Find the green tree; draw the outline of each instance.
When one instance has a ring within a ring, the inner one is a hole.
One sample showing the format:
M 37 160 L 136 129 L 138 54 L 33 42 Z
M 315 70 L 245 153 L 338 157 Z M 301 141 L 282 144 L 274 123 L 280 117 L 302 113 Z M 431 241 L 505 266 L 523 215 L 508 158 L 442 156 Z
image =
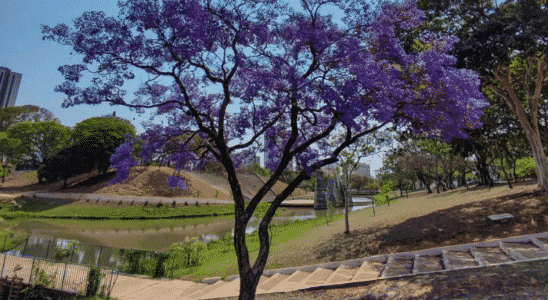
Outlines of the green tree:
M 0 132 L 6 131 L 10 126 L 20 122 L 31 121 L 54 121 L 61 122 L 55 118 L 51 112 L 47 109 L 32 105 L 26 105 L 19 107 L 14 107 L 0 108 Z
M 517 117 L 525 134 L 535 162 L 537 174 L 538 188 L 544 191 L 548 191 L 548 165 L 544 148 L 542 144 L 541 131 L 539 124 L 539 110 L 541 106 L 541 98 L 548 85 L 545 79 L 548 75 L 548 48 L 545 41 L 548 37 L 548 6 L 535 0 L 515 1 L 508 0 L 501 5 L 485 19 L 475 22 L 473 30 L 469 30 L 466 38 L 462 40 L 454 49 L 460 62 L 460 67 L 468 66 L 490 79 L 483 85 L 506 102 L 513 115 Z
M 6 181 L 5 180 L 5 176 L 8 175 L 11 168 L 10 164 L 15 165 L 21 162 L 24 155 L 24 149 L 22 146 L 22 141 L 18 139 L 8 137 L 8 133 L 4 132 L 0 132 L 0 154 L 8 158 L 2 162 L 2 171 L 1 169 L 2 182 Z
M 38 170 L 38 178 L 40 183 L 45 179 L 49 182 L 53 182 L 60 179 L 64 179 L 63 189 L 67 188 L 67 182 L 68 178 L 81 174 L 90 172 L 97 166 L 99 161 L 108 155 L 104 148 L 96 146 L 83 145 L 79 144 L 75 144 L 65 148 L 57 153 L 53 156 L 46 158 L 44 163 Z
M 380 150 L 380 148 L 388 146 L 392 142 L 390 135 L 386 130 L 381 132 L 376 132 L 373 134 L 360 139 L 355 143 L 348 147 L 349 150 L 342 151 L 339 155 L 339 165 L 336 169 L 335 178 L 336 178 L 338 187 L 342 192 L 345 209 L 345 234 L 350 235 L 348 215 L 348 204 L 350 200 L 349 188 L 350 180 L 352 173 L 356 170 L 360 160 L 376 153 Z M 340 136 L 332 145 L 336 145 L 341 142 L 342 136 Z
M 44 159 L 60 151 L 67 146 L 70 145 L 72 133 L 73 130 L 54 121 L 47 121 L 45 122 L 24 122 L 12 125 L 7 131 L 10 138 L 18 139 L 22 141 L 21 147 L 23 148 L 24 154 L 32 159 L 36 165 L 44 163 Z
M 109 117 L 93 117 L 76 124 L 73 134 L 74 144 L 80 144 L 89 147 L 95 146 L 100 148 L 106 152 L 106 155 L 97 158 L 97 164 L 99 171 L 103 174 L 107 172 L 110 165 L 110 157 L 117 147 L 124 142 L 123 134 L 128 134 L 133 137 L 137 136 L 134 130 L 129 124 L 124 121 Z

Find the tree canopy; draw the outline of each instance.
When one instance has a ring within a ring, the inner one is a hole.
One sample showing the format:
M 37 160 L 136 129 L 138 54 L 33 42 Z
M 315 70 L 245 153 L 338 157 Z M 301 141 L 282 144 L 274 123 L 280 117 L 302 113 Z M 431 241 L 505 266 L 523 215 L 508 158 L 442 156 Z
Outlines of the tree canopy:
M 109 155 L 98 160 L 100 172 L 105 173 L 107 172 L 110 165 L 110 157 L 117 147 L 124 142 L 124 135 L 127 134 L 134 137 L 136 134 L 133 127 L 127 120 L 123 120 L 106 116 L 108 117 L 95 117 L 84 120 L 76 124 L 73 134 L 74 143 L 88 146 L 90 147 L 95 146 L 104 149 Z
M 44 122 L 24 122 L 12 125 L 6 132 L 7 132 L 10 138 L 19 139 L 21 142 L 21 146 L 26 157 L 30 157 L 34 161 L 36 165 L 43 163 L 46 158 L 58 152 L 67 146 L 71 144 L 72 130 L 68 127 L 62 125 L 54 121 L 48 121 Z
M 235 203 L 234 243 L 241 278 L 240 299 L 253 299 L 258 282 L 266 263 L 270 247 L 268 226 L 278 207 L 300 184 L 323 166 L 334 163 L 341 152 L 360 138 L 392 123 L 398 128 L 408 128 L 415 133 L 437 134 L 448 140 L 454 137 L 466 138 L 465 129 L 481 127 L 482 109 L 488 105 L 480 91 L 480 76 L 471 70 L 455 68 L 456 58 L 449 53 L 458 39 L 426 32 L 418 38 L 430 47 L 418 53 L 406 52 L 396 35 L 419 26 L 426 15 L 410 1 L 395 5 L 384 3 L 376 14 L 372 14 L 366 1 L 301 1 L 298 12 L 275 0 L 242 1 L 238 0 L 220 1 L 177 0 L 171 1 L 128 0 L 119 2 L 120 12 L 118 18 L 108 17 L 102 12 L 87 12 L 75 20 L 75 30 L 64 24 L 53 27 L 42 25 L 43 38 L 61 43 L 84 55 L 83 63 L 58 67 L 66 81 L 54 88 L 67 96 L 62 106 L 107 103 L 126 106 L 141 113 L 146 108 L 158 108 L 157 114 L 168 114 L 168 127 L 151 124 L 140 137 L 144 142 L 140 153 L 148 155 L 162 150 L 169 138 L 186 134 L 197 135 L 204 140 L 206 152 L 196 155 L 193 139 L 180 141 L 168 159 L 174 162 L 177 170 L 189 169 L 194 163 L 200 170 L 207 161 L 216 160 L 225 167 Z M 260 251 L 255 263 L 251 265 L 245 239 L 245 228 L 261 200 L 276 182 L 294 157 L 301 172 L 273 201 L 259 224 Z M 264 140 L 267 157 L 273 158 L 266 167 L 272 171 L 269 179 L 249 202 L 245 203 L 236 172 L 246 157 L 245 151 Z M 135 162 L 131 156 L 132 145 L 129 140 L 117 148 L 111 159 L 117 171 L 113 184 L 124 180 Z M 124 99 L 127 92 L 121 89 L 125 81 L 135 79 L 131 68 L 143 70 L 156 78 L 142 84 L 131 104 Z M 319 8 L 329 3 L 344 10 L 343 26 L 333 23 L 330 16 L 319 14 Z M 82 72 L 90 69 L 86 65 L 99 65 L 91 86 L 76 87 Z M 185 188 L 183 178 L 169 175 L 167 182 L 173 188 Z M 221 93 L 205 93 L 209 84 L 222 87 Z M 345 133 L 337 145 L 329 146 L 330 140 L 341 132 Z M 174 82 L 167 86 L 155 80 L 160 77 L 170 79 Z M 154 37 L 145 37 L 144 31 L 150 32 Z

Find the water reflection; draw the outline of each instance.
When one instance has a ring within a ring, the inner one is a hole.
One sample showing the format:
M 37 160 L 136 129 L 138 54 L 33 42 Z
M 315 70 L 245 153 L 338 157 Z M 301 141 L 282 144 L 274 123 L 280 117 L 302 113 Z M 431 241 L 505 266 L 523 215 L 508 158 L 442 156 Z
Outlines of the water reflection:
M 167 220 L 137 220 L 112 222 L 97 220 L 92 221 L 39 219 L 23 220 L 17 225 L 18 229 L 24 229 L 31 234 L 26 246 L 22 245 L 10 252 L 16 255 L 24 251 L 26 255 L 44 256 L 46 252 L 48 258 L 54 259 L 54 249 L 68 248 L 75 242 L 79 244 L 72 258 L 67 258 L 74 262 L 90 264 L 100 263 L 100 265 L 114 267 L 118 264 L 119 258 L 117 248 L 150 250 L 162 252 L 167 252 L 171 244 L 184 241 L 186 237 L 196 238 L 205 242 L 221 238 L 229 234 L 234 236 L 234 220 L 232 215 L 224 217 L 210 218 L 206 221 L 202 218 L 193 220 L 194 224 L 189 224 L 187 220 L 183 221 L 179 219 Z M 273 218 L 272 224 L 278 223 L 289 220 L 304 220 L 317 217 L 325 217 L 331 213 L 329 210 L 315 210 L 311 208 L 286 208 L 285 210 L 280 209 L 282 216 Z M 356 205 L 349 208 L 350 212 L 372 207 L 360 199 L 354 199 Z M 251 233 L 258 229 L 259 220 L 252 217 L 246 229 L 246 233 Z M 344 208 L 337 208 L 333 213 L 344 213 Z M 90 226 L 100 224 L 100 228 Z

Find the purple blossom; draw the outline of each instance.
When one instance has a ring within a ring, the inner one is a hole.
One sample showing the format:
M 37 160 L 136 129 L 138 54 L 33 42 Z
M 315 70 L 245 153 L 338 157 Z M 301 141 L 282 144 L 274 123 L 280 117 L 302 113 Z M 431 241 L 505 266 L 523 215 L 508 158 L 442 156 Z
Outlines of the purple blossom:
M 42 26 L 44 38 L 72 46 L 78 52 L 84 54 L 83 64 L 68 65 L 58 68 L 66 80 L 54 89 L 67 95 L 62 107 L 108 102 L 120 105 L 157 106 L 156 115 L 165 115 L 169 121 L 168 127 L 149 124 L 139 138 L 143 141 L 139 157 L 148 160 L 160 156 L 173 162 L 178 171 L 204 167 L 207 161 L 217 161 L 229 156 L 233 164 L 223 160 L 225 168 L 241 169 L 246 159 L 246 150 L 264 139 L 266 155 L 272 158 L 266 167 L 276 171 L 284 156 L 289 159 L 295 157 L 307 175 L 334 153 L 327 141 L 332 138 L 333 132 L 295 153 L 283 153 L 295 133 L 296 138 L 289 149 L 293 151 L 327 130 L 331 123 L 354 134 L 370 129 L 372 123 L 392 122 L 418 133 L 440 132 L 446 139 L 465 136 L 464 129 L 481 126 L 482 109 L 488 105 L 480 90 L 480 76 L 475 72 L 455 68 L 456 58 L 450 53 L 458 39 L 426 33 L 419 38 L 431 48 L 420 53 L 406 53 L 397 37 L 400 33 L 420 26 L 425 16 L 416 6 L 416 1 L 409 0 L 399 4 L 384 3 L 379 13 L 371 20 L 365 20 L 366 13 L 357 8 L 346 10 L 349 25 L 365 31 L 358 35 L 348 34 L 319 12 L 314 16 L 291 12 L 275 1 L 231 1 L 214 3 L 192 0 L 120 0 L 120 18 L 107 17 L 102 13 L 86 13 L 75 21 L 75 31 L 62 24 L 54 27 Z M 117 169 L 116 181 L 127 177 L 132 165 L 130 141 L 117 149 L 110 160 Z M 127 67 L 138 68 L 159 79 L 140 85 L 133 99 L 124 100 L 123 83 L 135 77 Z M 170 138 L 190 132 L 196 133 L 210 145 L 202 160 L 191 151 L 195 143 L 170 142 Z M 104 80 L 96 79 L 89 88 L 74 85 L 94 62 L 104 66 L 100 73 Z M 172 188 L 185 187 L 181 177 L 170 177 L 166 180 Z M 221 93 L 209 93 L 208 88 L 212 83 L 224 87 Z M 153 35 L 164 34 L 161 38 L 148 38 L 143 31 Z M 158 81 L 165 78 L 174 81 L 170 86 Z M 297 133 L 292 132 L 291 122 L 296 122 Z M 145 111 L 140 107 L 131 107 L 140 113 Z M 311 5 L 321 6 L 319 2 L 309 1 Z M 134 63 L 128 64 L 126 58 L 131 57 Z M 228 147 L 229 140 L 237 145 Z M 130 29 L 137 29 L 135 37 Z

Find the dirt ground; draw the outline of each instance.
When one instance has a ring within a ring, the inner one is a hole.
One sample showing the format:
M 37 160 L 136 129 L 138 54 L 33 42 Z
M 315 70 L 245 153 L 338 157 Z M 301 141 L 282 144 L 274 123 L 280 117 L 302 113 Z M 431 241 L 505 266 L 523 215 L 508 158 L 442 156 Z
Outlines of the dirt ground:
M 462 189 L 427 196 L 425 192 L 419 192 L 407 198 L 402 198 L 390 208 L 378 208 L 377 213 L 382 209 L 386 212 L 392 212 L 402 218 L 383 218 L 381 222 L 376 221 L 368 227 L 354 227 L 349 236 L 341 232 L 326 235 L 332 236 L 315 245 L 316 258 L 329 261 L 338 261 L 377 255 L 403 252 L 483 241 L 548 231 L 548 196 L 534 193 L 535 183 L 523 182 L 515 185 L 513 190 L 500 186 L 490 191 L 482 186 L 468 190 Z M 420 275 L 399 279 L 371 282 L 359 287 L 332 289 L 260 296 L 256 299 L 509 299 L 548 299 L 548 260 L 497 266 L 428 275 Z M 488 214 L 510 213 L 515 216 L 514 220 L 504 223 L 489 222 Z M 432 206 L 440 209 L 427 208 L 422 204 L 416 206 L 416 217 L 408 217 L 412 201 L 433 201 Z M 476 190 L 479 200 L 474 201 L 473 196 Z M 462 204 L 451 206 L 451 200 Z M 484 199 L 490 195 L 498 195 L 489 199 Z M 376 297 L 369 298 L 363 296 L 369 294 Z M 407 212 L 396 212 L 406 208 Z M 444 199 L 449 202 L 443 207 Z M 350 222 L 356 226 L 356 219 Z M 425 213 L 421 209 L 433 211 Z
M 333 261 L 344 260 L 381 254 L 405 252 L 451 245 L 455 245 L 548 231 L 548 195 L 540 196 L 530 191 L 524 191 L 512 194 L 509 189 L 509 194 L 495 198 L 459 205 L 445 209 L 441 209 L 419 217 L 410 218 L 394 226 L 394 224 L 352 230 L 350 235 L 339 233 L 324 242 L 317 256 L 328 256 Z M 516 218 L 505 223 L 489 221 L 487 215 L 510 213 Z
M 64 181 L 49 183 L 45 182 L 40 185 L 35 171 L 16 171 L 6 178 L 4 183 L 0 183 L 0 194 L 2 190 L 28 192 L 37 191 L 63 193 L 88 193 L 118 195 L 141 196 L 170 197 L 226 200 L 232 197 L 226 190 L 199 179 L 191 172 L 186 172 L 182 171 L 181 175 L 187 187 L 185 190 L 177 189 L 171 189 L 166 182 L 167 176 L 175 176 L 173 168 L 167 167 L 153 167 L 135 166 L 130 171 L 130 176 L 125 182 L 111 186 L 106 183 L 115 176 L 115 170 L 111 169 L 105 174 L 99 174 L 97 170 L 70 178 L 67 180 L 68 188 L 62 189 Z M 257 189 L 251 185 L 247 185 L 246 182 L 241 182 L 242 189 L 247 189 L 253 191 Z M 279 182 L 275 187 L 279 189 L 285 188 L 286 184 Z

